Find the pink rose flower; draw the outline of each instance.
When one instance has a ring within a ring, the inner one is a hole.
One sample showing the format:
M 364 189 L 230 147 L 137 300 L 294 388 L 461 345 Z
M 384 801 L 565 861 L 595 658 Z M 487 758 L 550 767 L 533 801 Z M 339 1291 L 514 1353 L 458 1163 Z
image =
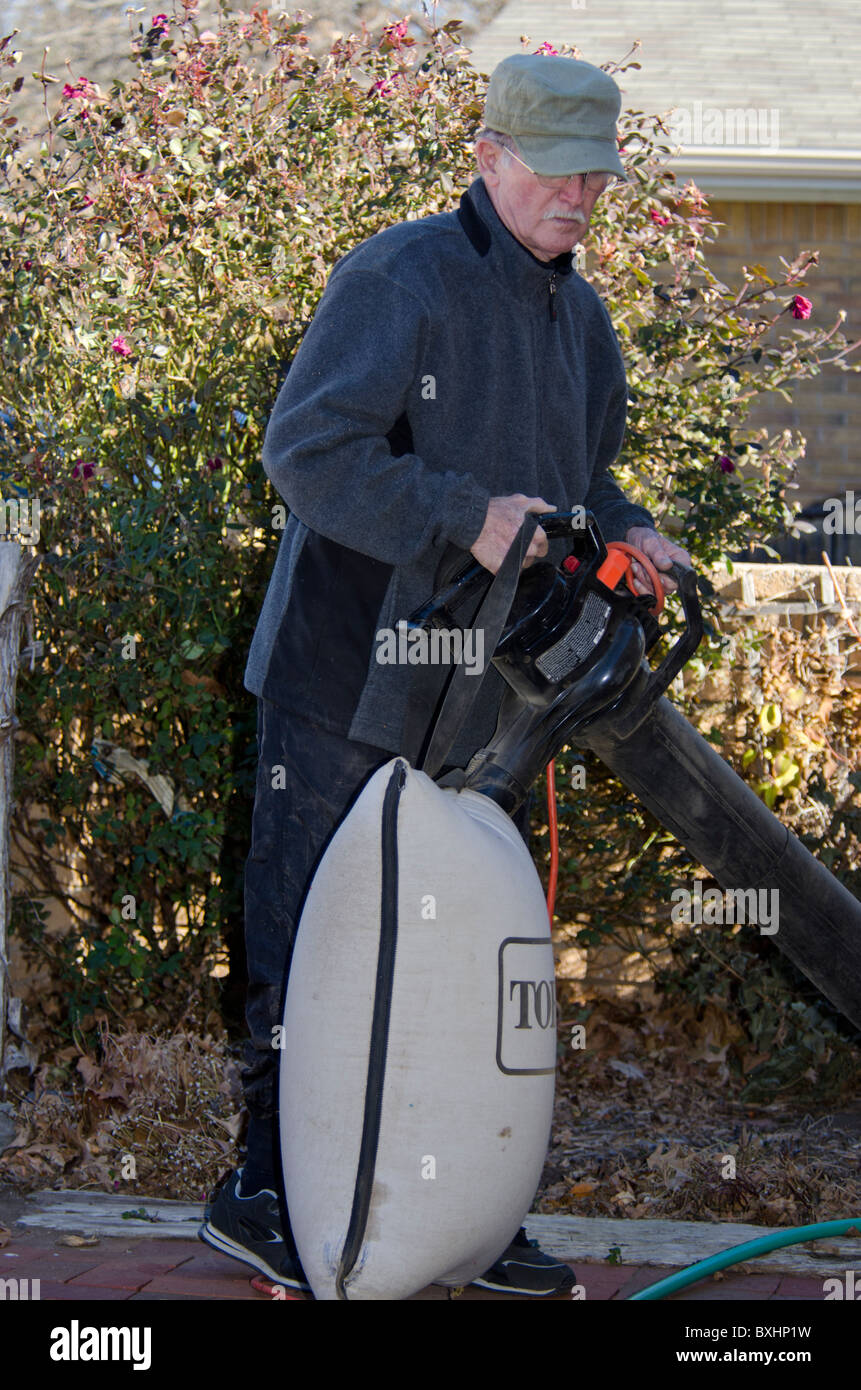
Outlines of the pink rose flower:
M 800 320 L 805 320 L 810 317 L 812 309 L 812 302 L 804 296 L 796 295 L 793 299 L 791 308 L 793 317 Z
M 558 56 L 558 51 L 550 43 L 545 41 L 535 52 L 537 54 L 546 54 L 556 56 Z
M 382 97 L 390 96 L 392 89 L 391 85 L 381 79 L 372 85 L 371 92 L 379 95 Z
M 111 344 L 112 350 L 120 357 L 126 358 L 132 355 L 132 350 L 123 335 L 116 335 Z
M 158 14 L 152 18 L 151 25 L 152 28 L 161 32 L 168 32 L 170 23 L 168 17 L 164 14 Z
M 87 480 L 93 476 L 95 469 L 94 463 L 78 459 L 72 471 L 73 478 Z
M 669 225 L 671 221 L 670 217 L 663 215 L 653 209 L 650 213 L 650 218 L 656 225 L 661 226 Z
M 77 84 L 64 83 L 62 95 L 66 99 L 84 98 L 83 97 L 94 95 L 92 85 L 88 79 L 82 77 Z

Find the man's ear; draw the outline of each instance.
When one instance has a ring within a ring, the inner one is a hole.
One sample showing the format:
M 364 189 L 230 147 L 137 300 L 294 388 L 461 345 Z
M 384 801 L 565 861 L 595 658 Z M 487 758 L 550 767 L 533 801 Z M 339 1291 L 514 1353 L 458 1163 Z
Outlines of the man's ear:
M 500 177 L 500 167 L 505 151 L 497 142 L 482 137 L 475 145 L 475 155 L 479 170 L 485 182 L 494 187 L 498 184 Z

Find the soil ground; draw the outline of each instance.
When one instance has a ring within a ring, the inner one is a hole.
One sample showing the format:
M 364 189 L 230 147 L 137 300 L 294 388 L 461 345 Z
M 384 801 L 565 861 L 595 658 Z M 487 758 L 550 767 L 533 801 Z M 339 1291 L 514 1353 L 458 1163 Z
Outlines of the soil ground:
M 791 1095 L 768 1104 L 752 1104 L 739 1098 L 744 1079 L 731 1073 L 703 1020 L 687 1029 L 661 1012 L 650 1013 L 605 1000 L 589 1019 L 589 1054 L 568 1050 L 560 1060 L 553 1137 L 535 1209 L 545 1213 L 562 1211 L 584 1216 L 730 1221 L 788 1227 L 861 1214 L 861 1102 L 857 1092 L 831 1105 Z

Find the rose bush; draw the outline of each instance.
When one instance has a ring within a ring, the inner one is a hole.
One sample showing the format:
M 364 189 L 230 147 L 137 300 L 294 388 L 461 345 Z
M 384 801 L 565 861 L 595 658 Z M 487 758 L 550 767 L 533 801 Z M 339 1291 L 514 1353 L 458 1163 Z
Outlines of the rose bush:
M 321 59 L 309 51 L 301 13 L 224 16 L 217 31 L 200 30 L 188 1 L 138 28 L 135 78 L 103 92 L 83 74 L 66 83 L 44 69 L 25 78 L 8 39 L 2 46 L 0 254 L 0 467 L 6 488 L 41 499 L 41 565 L 35 596 L 36 624 L 44 655 L 20 677 L 16 836 L 18 940 L 32 969 L 41 962 L 58 988 L 44 993 L 42 1016 L 50 1028 L 90 1030 L 102 1016 L 151 1024 L 215 1005 L 218 973 L 240 981 L 241 880 L 254 780 L 254 709 L 240 676 L 285 514 L 259 467 L 261 439 L 275 395 L 336 259 L 387 224 L 447 209 L 473 175 L 471 138 L 480 126 L 485 80 L 468 62 L 452 23 L 437 31 L 406 20 L 335 43 Z M 771 439 L 745 427 L 747 412 L 764 391 L 782 392 L 846 349 L 837 327 L 791 328 L 811 310 L 801 294 L 813 252 L 776 271 L 744 267 L 739 290 L 722 285 L 708 269 L 707 252 L 716 232 L 706 201 L 693 184 L 680 189 L 667 167 L 666 131 L 658 118 L 628 113 L 619 128 L 630 179 L 602 199 L 589 240 L 588 273 L 610 309 L 631 374 L 631 420 L 617 476 L 704 563 L 729 553 L 748 533 L 763 539 L 792 521 L 786 489 L 803 442 L 787 433 Z M 31 133 L 16 123 L 15 100 L 28 80 L 44 89 L 45 128 Z M 65 927 L 46 921 L 52 900 L 68 914 Z

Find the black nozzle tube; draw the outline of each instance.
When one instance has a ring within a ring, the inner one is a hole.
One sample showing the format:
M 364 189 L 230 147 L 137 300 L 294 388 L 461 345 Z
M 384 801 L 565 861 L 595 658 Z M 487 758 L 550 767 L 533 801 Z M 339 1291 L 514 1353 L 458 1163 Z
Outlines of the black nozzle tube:
M 710 745 L 664 697 L 637 730 L 627 738 L 620 738 L 610 721 L 594 723 L 578 735 L 578 744 L 589 748 L 713 876 L 723 890 L 778 889 L 777 931 L 768 937 L 856 1027 L 861 1028 L 861 903 L 812 855 Z

